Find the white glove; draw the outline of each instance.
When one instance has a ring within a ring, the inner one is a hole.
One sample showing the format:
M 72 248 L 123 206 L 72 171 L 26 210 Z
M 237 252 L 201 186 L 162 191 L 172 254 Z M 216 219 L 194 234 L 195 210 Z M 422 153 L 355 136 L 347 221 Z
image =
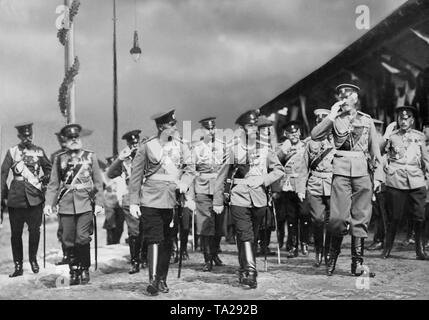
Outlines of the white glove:
M 217 214 L 221 214 L 223 212 L 224 208 L 223 204 L 222 206 L 213 206 L 213 211 Z
M 328 116 L 333 122 L 338 115 L 339 115 L 341 108 L 341 107 L 344 103 L 344 101 L 338 101 L 331 107 L 331 111 L 329 115 Z
M 52 207 L 49 205 L 45 205 L 43 211 L 44 215 L 48 217 L 49 216 L 53 213 Z
M 283 107 L 283 108 L 276 112 L 282 115 L 286 116 L 288 112 L 288 108 L 287 107 Z
M 378 180 L 374 180 L 374 186 L 373 190 L 375 194 L 376 193 L 380 191 L 379 190 L 381 186 L 381 182 Z
M 185 207 L 189 208 L 192 211 L 194 211 L 196 207 L 195 201 L 191 199 L 187 200 L 186 199 L 184 206 Z
M 285 140 L 281 146 L 281 150 L 284 154 L 288 153 L 290 149 L 292 146 L 292 145 L 289 139 Z
M 141 215 L 140 207 L 137 205 L 130 205 L 130 213 L 134 218 L 138 219 Z
M 99 205 L 95 205 L 94 211 L 94 215 L 102 214 L 104 213 L 104 209 L 103 207 Z
M 389 124 L 386 128 L 385 132 L 383 136 L 384 139 L 387 140 L 391 137 L 390 136 L 392 133 L 396 128 L 397 124 L 396 122 L 393 122 Z
M 187 192 L 188 188 L 188 187 L 185 183 L 181 182 L 178 182 L 177 185 L 176 189 L 179 189 L 179 192 L 185 194 Z
M 132 151 L 128 146 L 126 147 L 122 150 L 120 152 L 118 156 L 119 160 L 123 161 L 124 160 L 131 155 Z
M 303 193 L 298 193 L 297 195 L 300 201 L 303 202 L 305 199 L 305 194 Z

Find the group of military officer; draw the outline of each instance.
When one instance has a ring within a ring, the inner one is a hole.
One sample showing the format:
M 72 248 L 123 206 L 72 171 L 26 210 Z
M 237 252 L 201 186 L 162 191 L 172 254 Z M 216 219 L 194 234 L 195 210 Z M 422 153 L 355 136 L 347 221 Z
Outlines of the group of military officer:
M 106 227 L 110 243 L 118 243 L 122 230 L 117 215 L 122 213 L 128 228 L 131 263 L 130 274 L 139 272 L 141 262 L 148 266 L 149 282 L 146 291 L 151 295 L 169 292 L 167 279 L 174 241 L 180 228 L 180 253 L 185 256 L 190 220 L 196 227 L 203 254 L 203 271 L 210 272 L 214 266 L 223 266 L 219 251 L 226 211 L 235 228 L 239 262 L 238 281 L 249 288 L 257 288 L 256 256 L 258 240 L 266 254 L 270 237 L 271 221 L 275 222 L 279 247 L 283 247 L 286 223 L 287 227 L 286 256 L 309 255 L 310 232 L 314 232 L 315 268 L 325 261 L 327 276 L 334 273 L 344 236 L 351 234 L 351 274 L 359 277 L 363 272 L 364 240 L 368 235 L 373 203 L 376 210 L 386 210 L 387 214 L 376 214 L 378 225 L 387 225 L 383 256 L 388 259 L 406 203 L 413 209 L 417 259 L 426 260 L 424 241 L 425 204 L 429 174 L 429 159 L 425 134 L 413 129 L 416 110 L 410 106 L 397 107 L 397 120 L 388 126 L 382 138 L 379 122 L 357 109 L 360 88 L 352 84 L 342 84 L 337 87 L 337 101 L 330 109 L 315 109 L 316 124 L 309 138 L 301 140 L 300 122 L 290 121 L 284 125 L 285 142 L 275 145 L 273 123 L 254 110 L 243 113 L 235 122 L 238 127 L 233 138 L 227 142 L 217 133 L 215 117 L 202 119 L 198 139 L 191 145 L 179 136 L 174 110 L 152 116 L 158 133 L 151 137 L 140 139 L 141 130 L 133 130 L 123 135 L 128 145 L 107 168 L 106 176 L 109 181 L 121 177 L 125 183 L 123 191 L 118 194 L 121 212 L 108 211 L 103 195 L 103 179 L 95 153 L 83 148 L 80 136 L 82 128 L 77 124 L 66 125 L 57 135 L 62 148 L 49 161 L 42 149 L 32 144 L 32 125 L 28 124 L 16 126 L 21 143 L 9 149 L 2 166 L 2 199 L 7 199 L 12 233 L 11 240 L 15 270 L 10 277 L 22 275 L 22 232 L 25 221 L 30 227 L 29 257 L 32 270 L 36 273 L 40 270 L 36 258 L 43 212 L 49 216 L 55 209 L 59 217 L 58 236 L 62 244 L 65 262 L 70 266 L 70 284 L 88 283 L 91 260 L 89 246 L 93 229 L 93 216 L 106 210 Z M 13 172 L 13 179 L 9 190 L 6 183 L 10 168 Z M 193 217 L 184 221 L 184 208 Z M 381 197 L 386 197 L 385 207 Z

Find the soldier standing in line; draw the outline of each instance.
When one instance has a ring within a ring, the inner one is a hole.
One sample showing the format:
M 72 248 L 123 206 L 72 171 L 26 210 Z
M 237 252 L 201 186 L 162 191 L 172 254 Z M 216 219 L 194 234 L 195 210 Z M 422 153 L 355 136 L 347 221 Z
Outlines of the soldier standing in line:
M 199 237 L 201 246 L 203 250 L 204 260 L 203 271 L 212 271 L 213 263 L 217 266 L 222 266 L 224 265 L 218 254 L 218 250 L 221 237 L 219 235 L 223 226 L 223 219 L 224 213 L 216 214 L 213 210 L 213 197 L 216 179 L 219 170 L 222 163 L 225 152 L 225 145 L 222 140 L 217 139 L 215 135 L 216 129 L 215 117 L 211 117 L 200 120 L 202 134 L 201 139 L 194 146 L 192 152 L 192 160 L 196 167 L 197 174 L 192 188 L 196 209 L 196 232 Z
M 351 274 L 358 277 L 364 273 L 357 270 L 358 265 L 363 265 L 364 247 L 364 240 L 368 235 L 368 227 L 372 210 L 371 202 L 373 190 L 377 191 L 381 185 L 382 175 L 380 148 L 378 137 L 372 118 L 368 115 L 357 110 L 359 87 L 352 84 L 340 84 L 336 89 L 339 100 L 332 107 L 329 115 L 312 130 L 311 139 L 318 141 L 323 140 L 327 135 L 332 133 L 336 151 L 333 162 L 333 175 L 330 204 L 330 214 L 328 229 L 331 233 L 331 239 L 327 272 L 328 277 L 333 274 L 344 236 L 350 232 L 352 236 L 351 253 L 352 258 L 351 269 Z M 370 178 L 374 170 L 374 179 Z M 375 276 L 372 272 L 369 276 Z
M 393 131 L 386 142 L 386 151 L 388 156 L 387 160 L 388 162 L 386 178 L 386 198 L 387 210 L 389 217 L 388 227 L 383 255 L 384 259 L 390 257 L 397 229 L 404 212 L 407 203 L 411 206 L 414 224 L 416 258 L 419 260 L 427 260 L 428 256 L 426 254 L 423 242 L 423 235 L 425 215 L 425 204 L 429 175 L 429 155 L 426 143 L 426 137 L 422 132 L 412 129 L 414 121 L 414 115 L 418 112 L 413 106 L 401 106 L 396 108 L 398 129 Z
M 224 199 L 225 181 L 230 170 L 233 170 L 232 178 L 232 186 L 230 191 L 231 213 L 237 232 L 238 259 L 240 264 L 239 275 L 239 282 L 253 288 L 257 288 L 257 274 L 254 247 L 261 222 L 265 216 L 268 204 L 266 188 L 283 176 L 283 169 L 275 153 L 267 148 L 257 148 L 257 116 L 255 111 L 248 111 L 239 117 L 236 121 L 240 131 L 240 135 L 227 149 L 225 159 L 216 180 L 213 207 L 214 211 L 219 214 L 224 210 Z
M 80 134 L 82 127 L 77 124 L 69 124 L 62 128 L 60 132 L 67 140 L 67 150 L 59 154 L 55 158 L 50 179 L 46 193 L 46 201 L 44 209 L 44 213 L 47 217 L 53 213 L 52 207 L 58 204 L 58 215 L 63 228 L 62 241 L 65 245 L 68 253 L 70 273 L 70 285 L 86 284 L 90 281 L 89 269 L 91 264 L 90 255 L 90 244 L 93 227 L 93 216 L 103 212 L 103 181 L 97 158 L 94 152 L 83 149 Z
M 427 191 L 425 207 L 425 229 L 424 233 L 425 245 L 425 249 L 429 249 L 429 188 Z M 426 138 L 426 147 L 428 150 L 429 146 L 429 120 L 424 120 L 422 125 L 423 129 L 423 132 Z
M 40 228 L 42 221 L 42 214 L 44 198 L 44 189 L 49 180 L 51 169 L 51 164 L 43 149 L 33 144 L 33 134 L 32 123 L 26 123 L 14 126 L 18 132 L 18 137 L 21 141 L 19 144 L 9 149 L 1 166 L 1 176 L 2 208 L 8 206 L 9 217 L 11 229 L 11 242 L 13 258 L 15 269 L 9 277 L 14 277 L 23 275 L 23 252 L 22 235 L 25 222 L 28 226 L 29 236 L 29 242 L 28 249 L 31 268 L 34 273 L 39 273 L 39 266 L 37 260 L 37 254 L 40 237 Z M 10 185 L 10 190 L 7 186 L 7 179 L 11 169 L 13 174 L 13 179 Z
M 311 140 L 307 142 L 304 153 L 303 164 L 301 167 L 300 178 L 306 180 L 307 193 L 306 197 L 309 203 L 309 209 L 314 227 L 313 231 L 314 235 L 315 259 L 314 267 L 319 267 L 324 259 L 326 265 L 328 257 L 327 257 L 330 240 L 330 234 L 326 228 L 329 218 L 332 175 L 332 161 L 335 153 L 335 149 L 331 135 L 327 135 L 325 139 L 321 141 L 317 141 Z M 317 109 L 313 111 L 316 118 L 316 125 L 320 123 L 331 111 L 327 109 Z
M 310 224 L 311 220 L 308 207 L 308 201 L 305 194 L 305 188 L 306 178 L 302 179 L 299 175 L 300 169 L 304 155 L 306 143 L 300 139 L 301 132 L 300 129 L 300 123 L 296 121 L 291 121 L 285 124 L 284 128 L 286 139 L 279 148 L 277 155 L 285 170 L 285 174 L 280 183 L 281 192 L 280 196 L 285 204 L 286 217 L 288 232 L 288 236 L 286 246 L 288 258 L 293 258 L 298 256 L 299 246 L 299 242 L 301 247 L 301 252 L 304 256 L 308 256 L 308 247 L 310 232 Z
M 372 216 L 375 221 L 375 228 L 373 242 L 367 249 L 371 251 L 383 249 L 387 223 L 386 219 L 387 215 L 386 213 L 385 192 L 386 188 L 385 183 L 385 174 L 383 171 L 382 179 L 383 177 L 382 183 L 378 192 L 375 192 L 372 201 Z M 383 144 L 382 139 L 382 134 L 383 126 L 384 122 L 376 119 L 373 119 L 374 124 L 380 140 L 381 144 Z M 382 162 L 381 166 L 385 168 L 387 161 L 386 155 L 384 151 L 385 150 L 381 150 L 382 155 Z
M 130 214 L 130 204 L 129 183 L 131 175 L 132 162 L 136 155 L 140 144 L 140 136 L 141 130 L 133 130 L 126 133 L 122 136 L 122 139 L 126 140 L 127 146 L 120 152 L 118 157 L 107 170 L 107 177 L 111 179 L 120 177 L 124 180 L 127 187 L 121 198 L 121 207 L 123 211 L 127 225 L 128 233 L 128 243 L 130 251 L 131 264 L 130 275 L 140 271 L 140 262 L 145 267 L 147 263 L 146 258 L 147 248 L 147 244 L 143 242 L 141 231 L 141 219 L 137 218 Z M 143 261 L 139 261 L 144 257 Z M 142 256 L 139 255 L 143 252 Z
M 174 110 L 151 117 L 156 123 L 158 133 L 144 142 L 138 150 L 133 162 L 129 185 L 130 201 L 130 212 L 136 219 L 141 216 L 143 237 L 148 243 L 149 286 L 145 290 L 151 295 L 156 295 L 160 292 L 166 293 L 170 290 L 166 284 L 172 247 L 172 229 L 170 225 L 173 219 L 175 208 L 177 204 L 176 193 L 185 194 L 188 190 L 194 178 L 194 168 L 191 162 L 191 154 L 187 145 L 181 140 L 177 130 Z

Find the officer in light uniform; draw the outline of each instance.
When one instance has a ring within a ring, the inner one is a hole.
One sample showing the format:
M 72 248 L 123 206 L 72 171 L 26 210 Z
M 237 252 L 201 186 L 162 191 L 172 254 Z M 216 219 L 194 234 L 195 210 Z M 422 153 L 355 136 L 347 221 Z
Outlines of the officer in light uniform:
M 51 171 L 51 163 L 47 157 L 43 149 L 33 144 L 33 132 L 32 123 L 25 123 L 15 126 L 18 132 L 18 137 L 21 141 L 19 144 L 9 149 L 1 166 L 1 191 L 2 207 L 8 206 L 9 217 L 11 229 L 11 241 L 13 258 L 15 269 L 10 277 L 22 276 L 23 272 L 23 252 L 22 235 L 25 222 L 28 226 L 29 236 L 29 242 L 28 251 L 31 268 L 34 273 L 39 273 L 39 266 L 37 260 L 37 254 L 40 237 L 40 228 L 42 221 L 42 214 L 44 198 L 44 189 L 49 179 Z M 7 186 L 7 181 L 10 169 L 13 174 L 13 179 L 10 185 L 10 190 Z
M 149 284 L 146 290 L 150 295 L 156 295 L 160 292 L 167 293 L 169 289 L 166 282 L 167 278 L 172 248 L 172 228 L 170 227 L 177 204 L 176 197 L 176 191 L 182 194 L 186 193 L 194 179 L 195 173 L 190 151 L 187 145 L 181 140 L 176 127 L 175 111 L 172 110 L 152 117 L 156 124 L 159 133 L 144 142 L 139 148 L 133 161 L 129 185 L 130 201 L 130 213 L 137 218 L 141 216 L 143 237 L 148 243 Z
M 201 125 L 201 140 L 194 145 L 192 152 L 192 159 L 196 167 L 197 175 L 194 181 L 193 188 L 193 196 L 195 200 L 196 208 L 196 232 L 199 237 L 204 257 L 204 262 L 203 271 L 212 271 L 213 263 L 217 266 L 224 265 L 218 255 L 218 248 L 222 234 L 223 220 L 224 213 L 217 215 L 213 210 L 213 196 L 217 174 L 222 164 L 223 158 L 225 154 L 225 146 L 224 142 L 216 137 L 216 128 L 215 117 L 209 117 L 199 121 Z
M 306 181 L 306 197 L 309 203 L 309 209 L 313 224 L 315 255 L 315 261 L 314 266 L 317 267 L 321 266 L 323 256 L 325 259 L 325 263 L 327 263 L 327 254 L 329 249 L 330 239 L 330 235 L 326 227 L 329 220 L 332 173 L 332 163 L 335 152 L 335 148 L 333 143 L 332 134 L 326 136 L 324 140 L 320 141 L 311 140 L 307 142 L 305 149 L 300 175 Z M 313 111 L 316 118 L 316 125 L 320 123 L 331 111 L 327 109 L 317 109 Z
M 287 257 L 293 258 L 298 256 L 299 248 L 299 242 L 301 246 L 301 252 L 304 256 L 308 255 L 308 248 L 311 218 L 310 217 L 308 207 L 308 201 L 305 195 L 305 187 L 306 179 L 299 176 L 300 168 L 303 164 L 303 159 L 305 151 L 305 147 L 306 143 L 300 139 L 301 134 L 299 121 L 291 121 L 285 124 L 284 128 L 286 139 L 279 148 L 277 154 L 285 170 L 285 174 L 280 182 L 281 192 L 280 197 L 282 197 L 285 204 L 285 208 L 287 224 L 288 235 L 286 247 L 287 251 Z
M 388 163 L 386 177 L 386 201 L 388 216 L 388 227 L 383 257 L 388 258 L 392 249 L 397 229 L 407 205 L 411 206 L 414 224 L 416 257 L 419 261 L 428 259 L 425 250 L 423 242 L 423 232 L 425 216 L 425 204 L 429 173 L 429 155 L 426 143 L 426 138 L 424 134 L 412 128 L 417 110 L 411 106 L 401 106 L 396 108 L 398 129 L 393 131 L 386 142 L 387 159 Z
M 267 207 L 267 197 L 266 188 L 283 176 L 283 169 L 275 153 L 267 148 L 257 148 L 257 114 L 254 110 L 244 113 L 235 121 L 239 128 L 239 136 L 227 148 L 225 161 L 220 170 L 216 180 L 213 204 L 214 211 L 219 214 L 224 210 L 224 197 L 225 183 L 229 170 L 233 170 L 232 177 L 233 181 L 230 194 L 231 204 L 231 213 L 237 232 L 238 259 L 240 264 L 239 275 L 239 282 L 253 288 L 257 288 L 257 273 L 254 246 L 261 223 L 266 213 Z
M 312 130 L 311 139 L 318 141 L 325 139 L 327 135 L 332 133 L 336 151 L 333 162 L 333 175 L 330 204 L 330 215 L 328 229 L 331 233 L 330 257 L 327 268 L 327 275 L 331 276 L 335 269 L 337 259 L 340 252 L 343 237 L 350 232 L 352 236 L 351 255 L 352 255 L 351 274 L 358 277 L 363 273 L 356 267 L 363 264 L 364 240 L 368 235 L 368 226 L 371 216 L 372 209 L 371 202 L 373 190 L 378 190 L 381 184 L 382 178 L 381 158 L 379 141 L 372 118 L 368 115 L 357 110 L 359 87 L 352 84 L 342 84 L 336 87 L 339 101 L 333 105 L 329 115 Z M 370 177 L 374 171 L 374 178 Z
M 47 189 L 44 213 L 47 217 L 53 213 L 52 207 L 57 205 L 60 223 L 63 227 L 62 240 L 68 253 L 70 274 L 70 285 L 86 284 L 90 281 L 89 270 L 91 264 L 90 251 L 90 243 L 93 230 L 93 214 L 97 215 L 103 212 L 103 179 L 97 158 L 94 152 L 83 149 L 80 134 L 82 127 L 77 124 L 69 124 L 62 128 L 60 132 L 67 140 L 67 150 L 55 157 L 50 180 Z

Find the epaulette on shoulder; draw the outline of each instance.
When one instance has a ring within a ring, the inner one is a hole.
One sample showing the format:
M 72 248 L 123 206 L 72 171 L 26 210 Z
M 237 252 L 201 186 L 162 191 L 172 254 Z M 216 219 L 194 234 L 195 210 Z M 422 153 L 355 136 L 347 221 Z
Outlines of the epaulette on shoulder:
M 89 153 L 96 153 L 94 151 L 85 149 L 82 149 L 82 151 Z
M 357 113 L 361 115 L 372 119 L 372 117 L 371 116 L 367 114 L 362 112 L 363 111 L 357 111 Z

